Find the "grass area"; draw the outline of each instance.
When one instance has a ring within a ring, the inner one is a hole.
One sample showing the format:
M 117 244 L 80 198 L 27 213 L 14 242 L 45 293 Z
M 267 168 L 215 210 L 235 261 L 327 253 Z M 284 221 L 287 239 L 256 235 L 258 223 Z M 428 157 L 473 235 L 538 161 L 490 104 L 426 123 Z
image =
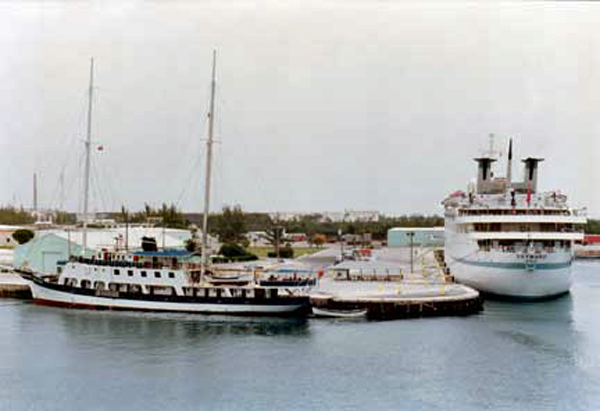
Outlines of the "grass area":
M 324 250 L 324 247 L 301 247 L 295 248 L 294 246 L 294 257 L 296 258 L 301 256 L 308 255 Z M 267 258 L 267 253 L 275 250 L 273 249 L 275 248 L 266 246 L 267 247 L 251 247 L 247 248 L 247 251 L 256 255 L 261 259 Z

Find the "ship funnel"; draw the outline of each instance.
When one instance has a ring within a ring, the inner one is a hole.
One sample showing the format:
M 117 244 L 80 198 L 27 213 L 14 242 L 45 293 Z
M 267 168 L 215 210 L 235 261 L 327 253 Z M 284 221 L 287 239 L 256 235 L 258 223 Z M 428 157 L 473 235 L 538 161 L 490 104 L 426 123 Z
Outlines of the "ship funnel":
M 543 158 L 537 158 L 529 157 L 522 160 L 525 166 L 524 167 L 525 176 L 524 177 L 524 183 L 530 193 L 535 193 L 537 190 L 538 164 L 544 160 Z
M 491 176 L 491 164 L 497 160 L 489 157 L 482 157 L 480 158 L 475 158 L 475 160 L 478 164 L 477 190 L 477 194 L 483 194 L 488 192 L 490 186 Z

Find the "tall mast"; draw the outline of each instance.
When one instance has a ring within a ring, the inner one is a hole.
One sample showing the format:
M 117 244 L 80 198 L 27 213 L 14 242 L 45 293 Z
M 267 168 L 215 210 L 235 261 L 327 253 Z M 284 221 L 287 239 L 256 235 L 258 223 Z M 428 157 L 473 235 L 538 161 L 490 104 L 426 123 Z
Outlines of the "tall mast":
M 88 215 L 89 193 L 90 166 L 91 146 L 92 122 L 93 91 L 94 71 L 94 61 L 92 56 L 90 63 L 90 71 L 89 94 L 88 106 L 87 127 L 87 138 L 85 144 L 86 151 L 85 160 L 84 191 L 83 214 L 83 228 L 82 255 L 84 255 L 87 248 L 87 237 Z
M 211 90 L 210 107 L 208 123 L 207 156 L 205 178 L 204 208 L 203 219 L 202 245 L 201 280 L 202 281 L 208 262 L 208 220 L 210 201 L 211 173 L 212 165 L 213 132 L 214 118 L 214 106 L 216 83 L 216 50 L 213 50 L 213 58 L 212 73 Z

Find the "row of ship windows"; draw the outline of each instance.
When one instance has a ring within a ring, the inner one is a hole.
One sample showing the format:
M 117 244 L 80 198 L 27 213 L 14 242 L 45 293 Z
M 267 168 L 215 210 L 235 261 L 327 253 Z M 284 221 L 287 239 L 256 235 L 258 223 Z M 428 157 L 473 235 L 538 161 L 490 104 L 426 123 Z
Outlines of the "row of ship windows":
M 155 271 L 154 274 L 154 278 L 161 278 L 163 274 L 159 271 Z M 127 270 L 127 274 L 130 278 L 134 276 L 134 271 L 132 270 Z M 176 277 L 174 272 L 169 272 L 167 277 L 172 279 Z M 140 276 L 144 278 L 148 277 L 147 276 L 147 272 L 145 271 L 140 271 Z M 120 270 L 118 269 L 114 269 L 113 272 L 114 275 L 120 275 Z

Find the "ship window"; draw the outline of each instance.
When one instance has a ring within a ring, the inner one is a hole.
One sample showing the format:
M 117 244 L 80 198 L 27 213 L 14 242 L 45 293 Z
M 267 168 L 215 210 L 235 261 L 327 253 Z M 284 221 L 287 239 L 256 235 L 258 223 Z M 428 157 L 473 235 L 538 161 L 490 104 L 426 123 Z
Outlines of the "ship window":
M 82 280 L 81 283 L 81 288 L 86 289 L 87 289 L 91 288 L 91 282 L 88 280 Z
M 154 295 L 157 295 L 170 296 L 175 294 L 174 291 L 173 287 L 169 287 L 155 286 L 154 289 Z
M 119 269 L 114 269 L 114 275 L 120 275 L 120 273 Z
M 65 282 L 66 286 L 77 287 L 78 282 L 77 279 L 72 278 L 67 280 Z
M 94 289 L 99 289 L 101 290 L 105 288 L 105 286 L 104 282 L 100 281 L 96 281 L 94 284 Z
M 133 270 L 128 270 L 128 276 L 131 276 L 129 277 L 133 276 Z
M 147 272 L 145 271 L 141 271 L 141 277 L 145 277 L 143 278 L 147 277 Z
M 169 272 L 169 278 L 175 278 L 175 273 L 173 272 Z
M 156 278 L 161 278 L 161 273 L 157 271 L 154 273 L 155 277 Z

